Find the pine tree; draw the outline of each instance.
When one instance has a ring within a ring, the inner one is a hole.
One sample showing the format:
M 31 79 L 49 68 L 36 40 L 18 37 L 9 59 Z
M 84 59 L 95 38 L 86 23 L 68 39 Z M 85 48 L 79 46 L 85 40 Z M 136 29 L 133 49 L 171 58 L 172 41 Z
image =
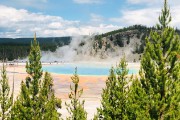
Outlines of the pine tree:
M 128 108 L 127 106 L 127 111 L 128 119 L 131 120 L 149 120 L 150 118 L 150 116 L 148 110 L 148 105 L 149 101 L 144 89 L 142 87 L 140 81 L 136 78 L 135 80 L 135 77 L 132 81 L 131 86 L 130 86 L 127 100 Z
M 71 77 L 73 84 L 73 86 L 70 85 L 70 89 L 71 91 L 69 95 L 69 97 L 71 101 L 71 103 L 69 104 L 65 103 L 65 104 L 67 107 L 67 109 L 70 115 L 71 116 L 67 117 L 67 120 L 86 120 L 87 118 L 87 113 L 84 108 L 84 103 L 85 103 L 84 99 L 81 103 L 80 98 L 83 92 L 83 89 L 79 89 L 79 78 L 77 74 L 77 69 L 76 67 L 74 76 Z
M 179 112 L 180 114 L 180 87 L 179 89 L 180 83 L 180 61 L 179 61 L 177 56 L 180 52 L 180 41 L 179 37 L 175 32 L 173 28 L 168 25 L 171 21 L 170 11 L 167 6 L 167 0 L 165 0 L 164 4 L 164 8 L 162 9 L 162 13 L 159 18 L 159 24 L 157 26 L 159 30 L 157 31 L 152 31 L 149 38 L 147 38 L 146 47 L 141 63 L 141 68 L 140 72 L 141 82 L 143 89 L 144 89 L 149 100 L 149 103 L 147 107 L 149 107 L 149 112 L 151 119 L 162 119 L 160 120 L 169 119 L 180 119 Z
M 35 119 L 37 120 L 41 118 L 40 113 L 40 109 L 39 92 L 40 87 L 41 79 L 43 73 L 42 71 L 42 67 L 40 59 L 41 59 L 41 54 L 39 45 L 36 39 L 36 33 L 34 39 L 34 40 L 31 44 L 30 54 L 29 54 L 28 58 L 28 62 L 26 62 L 26 72 L 28 73 L 28 77 L 26 77 L 26 81 L 21 83 L 21 91 L 16 103 L 17 103 L 17 107 L 19 112 L 16 117 L 21 118 L 19 119 L 23 118 L 28 120 Z
M 2 120 L 6 120 L 10 118 L 10 111 L 12 107 L 12 95 L 10 95 L 10 87 L 8 83 L 8 77 L 7 79 L 6 69 L 4 64 L 3 62 L 3 66 L 1 72 L 0 88 L 0 98 L 1 114 L 1 118 Z
M 17 100 L 14 105 L 13 108 L 15 114 L 13 115 L 14 117 L 13 119 L 39 120 L 49 118 L 47 119 L 52 119 L 54 120 L 59 119 L 59 114 L 58 114 L 56 109 L 61 107 L 61 101 L 55 97 L 53 88 L 53 82 L 52 78 L 49 73 L 45 73 L 45 76 L 43 80 L 42 77 L 42 73 L 43 75 L 42 67 L 40 59 L 41 59 L 41 53 L 39 45 L 36 39 L 36 33 L 34 39 L 34 40 L 31 44 L 31 48 L 27 63 L 26 64 L 26 71 L 28 74 L 28 76 L 25 81 L 26 82 L 22 81 L 20 94 L 17 99 Z
M 14 67 L 13 80 L 12 87 L 11 100 L 12 104 L 10 112 L 10 116 L 9 119 L 13 119 L 14 120 L 14 114 L 15 116 L 14 111 L 14 86 L 15 74 L 14 76 L 15 72 L 15 68 Z
M 128 117 L 127 110 L 128 106 L 127 102 L 129 85 L 128 84 L 131 78 L 128 78 L 128 73 L 127 64 L 125 60 L 125 56 L 124 58 L 122 58 L 120 63 L 114 71 L 114 68 L 111 68 L 110 73 L 110 74 L 107 81 L 106 82 L 106 86 L 103 90 L 101 103 L 101 107 L 98 109 L 98 113 L 100 119 L 101 118 L 109 120 L 123 120 L 128 119 Z
M 117 109 L 118 106 L 116 106 L 116 99 L 117 99 L 115 95 L 115 90 L 117 82 L 116 77 L 115 71 L 114 68 L 111 68 L 109 77 L 108 78 L 106 82 L 106 86 L 103 90 L 101 97 L 102 97 L 101 103 L 101 107 L 97 109 L 99 118 L 100 119 L 104 118 L 109 120 L 113 120 L 113 119 L 115 120 L 115 116 L 117 116 L 116 113 L 113 112 Z M 96 118 L 97 120 L 97 117 Z
M 34 119 L 34 115 L 32 113 L 34 112 L 32 108 L 32 101 L 30 97 L 30 94 L 27 88 L 25 83 L 22 80 L 21 85 L 21 89 L 20 94 L 17 98 L 17 99 L 14 104 L 13 107 L 13 114 L 14 112 L 12 120 L 16 119 L 19 120 L 24 120 L 22 119 L 29 120 Z
M 41 112 L 42 116 L 42 119 L 55 120 L 59 120 L 60 115 L 57 111 L 56 109 L 59 108 L 61 108 L 61 100 L 55 97 L 54 93 L 53 84 L 53 80 L 51 76 L 48 72 L 46 72 L 44 78 L 42 85 L 42 87 L 40 93 L 40 100 L 42 108 Z
M 26 86 L 29 92 L 30 96 L 30 97 L 32 100 L 32 106 L 34 113 L 34 117 L 37 116 L 37 118 L 39 113 L 38 112 L 39 110 L 38 105 L 39 107 L 38 102 L 39 102 L 38 99 L 39 92 L 41 80 L 42 74 L 43 74 L 42 67 L 40 59 L 41 59 L 41 53 L 39 45 L 36 39 L 36 33 L 34 39 L 34 40 L 32 44 L 31 43 L 31 48 L 30 53 L 28 57 L 28 62 L 26 62 L 26 72 L 27 72 L 29 76 L 26 79 Z

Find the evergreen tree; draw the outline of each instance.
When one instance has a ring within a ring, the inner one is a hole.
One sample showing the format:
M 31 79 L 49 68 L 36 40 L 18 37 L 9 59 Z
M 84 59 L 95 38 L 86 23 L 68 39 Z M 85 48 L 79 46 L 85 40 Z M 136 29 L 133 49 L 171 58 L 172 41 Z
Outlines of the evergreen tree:
M 21 83 L 20 94 L 17 98 L 17 99 L 14 104 L 13 107 L 13 114 L 14 112 L 12 120 L 30 120 L 34 119 L 34 115 L 32 113 L 34 112 L 32 108 L 32 101 L 30 97 L 30 94 L 27 88 L 25 83 L 22 81 Z
M 10 119 L 14 119 L 14 114 L 15 116 L 14 111 L 14 86 L 15 74 L 14 76 L 15 72 L 15 67 L 14 69 L 13 78 L 12 89 L 11 98 L 12 104 L 10 112 Z
M 40 109 L 39 92 L 41 80 L 42 74 L 42 67 L 40 59 L 41 59 L 41 54 L 39 45 L 36 39 L 36 33 L 34 39 L 34 40 L 31 44 L 31 48 L 30 53 L 28 57 L 28 61 L 26 64 L 26 72 L 28 73 L 28 77 L 26 77 L 26 79 L 25 84 L 22 80 L 21 87 L 21 91 L 20 95 L 17 99 L 18 101 L 16 102 L 19 113 L 17 117 L 21 119 L 26 119 L 28 120 L 35 119 L 37 120 L 41 118 L 40 113 Z
M 40 96 L 40 100 L 42 108 L 42 110 L 41 108 L 42 119 L 53 120 L 57 120 L 59 119 L 60 115 L 57 111 L 56 109 L 59 108 L 61 108 L 61 100 L 55 97 L 53 87 L 53 80 L 51 76 L 48 72 L 46 72 L 44 78 L 42 85 Z
M 6 69 L 4 64 L 3 62 L 3 66 L 1 72 L 0 88 L 0 98 L 1 114 L 1 119 L 4 120 L 8 120 L 6 119 L 10 118 L 10 112 L 12 105 L 12 95 L 10 95 L 10 87 L 8 83 L 8 77 L 7 79 Z
M 31 48 L 28 61 L 26 64 L 26 72 L 28 73 L 28 77 L 26 77 L 26 82 L 22 81 L 20 94 L 17 99 L 13 108 L 14 112 L 14 119 L 36 120 L 47 119 L 45 118 L 56 120 L 59 116 L 56 109 L 61 107 L 61 101 L 55 97 L 53 88 L 53 82 L 51 77 L 49 73 L 45 73 L 45 77 L 42 81 L 42 73 L 43 75 L 42 67 L 40 59 L 41 59 L 41 53 L 39 45 L 37 41 L 36 40 L 36 36 L 35 34 L 34 40 L 31 44 Z
M 149 120 L 150 118 L 150 116 L 148 110 L 149 109 L 148 105 L 149 101 L 147 96 L 144 90 L 141 85 L 140 81 L 136 78 L 137 79 L 132 80 L 132 83 L 130 87 L 128 96 L 127 100 L 128 106 L 127 111 L 128 119 L 131 120 Z
M 34 116 L 36 116 L 38 112 L 38 107 L 37 102 L 38 104 L 38 98 L 41 80 L 42 74 L 43 74 L 42 67 L 40 59 L 41 59 L 41 53 L 39 45 L 36 39 L 36 33 L 34 39 L 34 40 L 32 44 L 31 43 L 31 48 L 30 53 L 28 57 L 28 62 L 26 62 L 26 71 L 28 74 L 29 75 L 26 79 L 26 86 L 29 91 L 30 96 L 32 100 L 33 107 L 35 114 L 34 112 Z
M 70 100 L 71 98 L 71 103 L 69 104 L 65 103 L 65 104 L 67 107 L 67 109 L 70 115 L 67 119 L 68 120 L 86 120 L 87 118 L 87 113 L 84 108 L 84 102 L 85 102 L 83 99 L 82 103 L 79 98 L 80 98 L 83 92 L 83 89 L 79 89 L 79 78 L 77 74 L 77 69 L 76 67 L 74 76 L 71 77 L 73 84 L 73 86 L 70 85 L 70 89 L 71 91 L 69 95 Z
M 117 98 L 115 96 L 115 88 L 117 87 L 115 87 L 117 83 L 116 78 L 116 76 L 114 68 L 111 68 L 109 77 L 108 78 L 106 82 L 106 86 L 103 90 L 101 97 L 102 97 L 101 104 L 101 108 L 97 109 L 99 118 L 100 119 L 104 118 L 105 119 L 112 120 L 116 118 L 114 117 L 119 115 L 116 115 L 116 112 L 114 112 L 117 108 L 119 106 L 116 106 L 116 100 Z M 97 117 L 96 118 L 97 120 Z
M 102 105 L 98 110 L 98 114 L 99 118 L 102 118 L 106 120 L 123 120 L 128 119 L 128 115 L 127 112 L 128 106 L 127 102 L 129 85 L 128 85 L 130 78 L 127 77 L 128 72 L 127 65 L 125 58 L 122 58 L 120 63 L 117 67 L 115 71 L 114 68 L 111 68 L 109 77 L 108 78 L 106 82 L 106 86 L 103 90 L 101 104 Z
M 141 68 L 140 73 L 142 88 L 144 89 L 149 100 L 149 104 L 146 106 L 149 107 L 149 112 L 151 119 L 162 119 L 160 120 L 169 119 L 180 119 L 180 95 L 179 97 L 180 91 L 180 62 L 177 57 L 177 56 L 180 52 L 180 43 L 179 36 L 176 34 L 174 29 L 169 26 L 169 24 L 171 20 L 170 11 L 167 6 L 167 0 L 165 0 L 164 4 L 164 8 L 162 9 L 162 13 L 159 18 L 159 22 L 160 24 L 156 26 L 159 28 L 159 31 L 152 31 L 149 38 L 147 38 L 146 48 L 141 62 Z

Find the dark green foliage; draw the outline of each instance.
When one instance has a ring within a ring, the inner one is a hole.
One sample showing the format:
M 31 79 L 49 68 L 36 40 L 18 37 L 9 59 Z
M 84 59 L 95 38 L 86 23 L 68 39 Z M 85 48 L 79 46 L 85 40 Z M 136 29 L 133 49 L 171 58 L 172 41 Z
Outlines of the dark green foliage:
M 127 102 L 128 96 L 128 90 L 129 88 L 128 83 L 129 79 L 127 76 L 128 73 L 127 64 L 125 61 L 125 58 L 123 58 L 120 63 L 117 67 L 116 69 L 112 68 L 111 68 L 109 77 L 108 78 L 106 82 L 106 86 L 103 90 L 101 103 L 101 107 L 99 109 L 98 107 L 98 112 L 94 119 L 98 118 L 96 117 L 102 118 L 106 120 L 123 120 L 128 119 L 127 110 L 128 112 L 128 100 Z
M 104 50 L 110 49 L 111 48 L 111 44 L 109 43 L 107 44 L 106 45 L 106 49 Z
M 113 36 L 111 34 L 110 39 L 112 42 L 113 40 Z
M 84 102 L 85 102 L 83 99 L 82 103 L 79 98 L 80 98 L 83 92 L 83 89 L 79 89 L 79 78 L 77 74 L 77 69 L 76 67 L 74 76 L 71 77 L 73 84 L 73 86 L 70 85 L 71 93 L 70 92 L 69 97 L 71 101 L 71 103 L 69 104 L 65 103 L 67 107 L 67 109 L 70 115 L 67 119 L 68 120 L 86 120 L 87 118 L 87 113 L 84 108 Z
M 103 44 L 102 39 L 99 39 L 98 42 L 98 48 L 101 49 Z
M 137 38 L 140 39 L 141 35 L 141 33 L 139 32 L 137 32 Z
M 39 45 L 36 39 L 36 35 L 33 42 L 31 45 L 31 49 L 30 53 L 28 57 L 28 62 L 26 64 L 26 71 L 29 75 L 30 76 L 26 78 L 26 86 L 27 86 L 31 93 L 29 94 L 32 94 L 32 99 L 35 100 L 36 100 L 37 95 L 39 92 L 40 80 L 42 76 L 42 67 L 40 59 L 41 59 L 41 54 Z
M 127 39 L 127 44 L 131 43 L 130 42 L 130 36 L 128 36 Z
M 142 41 L 140 42 L 145 41 L 146 37 L 147 36 L 149 36 L 147 34 L 143 34 L 141 40 Z
M 40 104 L 42 108 L 41 110 L 42 118 L 42 119 L 53 120 L 59 120 L 60 115 L 57 111 L 56 109 L 59 108 L 61 108 L 61 100 L 55 97 L 55 95 L 53 87 L 53 80 L 50 74 L 46 72 L 44 78 L 42 85 L 42 87 L 40 93 Z
M 6 120 L 10 118 L 10 111 L 12 107 L 12 95 L 10 95 L 10 88 L 8 82 L 8 80 L 6 72 L 6 69 L 3 62 L 3 66 L 1 72 L 0 87 L 0 103 L 1 109 L 0 116 L 1 120 Z
M 19 45 L 4 44 L 6 45 L 2 44 L 0 44 L 0 60 L 6 59 L 11 61 L 12 60 L 20 58 L 24 58 L 24 57 L 28 56 L 30 47 L 29 46 Z
M 144 50 L 144 45 L 143 44 L 139 45 L 136 43 L 135 48 L 136 49 L 132 52 L 135 54 L 135 53 L 142 54 Z
M 97 53 L 97 49 L 101 49 L 103 45 L 103 41 L 101 37 L 99 36 L 95 36 L 95 38 L 94 42 L 93 47 Z
M 28 120 L 32 119 L 36 119 L 37 120 L 41 118 L 40 102 L 39 95 L 41 79 L 43 73 L 42 70 L 42 66 L 40 61 L 41 57 L 40 48 L 35 35 L 34 40 L 31 45 L 31 49 L 29 54 L 28 61 L 26 64 L 26 72 L 28 73 L 28 77 L 26 77 L 26 81 L 21 83 L 21 91 L 19 96 L 18 96 L 16 104 L 17 108 L 15 117 L 20 119 L 23 118 Z
M 124 47 L 124 39 L 119 35 L 117 35 L 116 38 L 117 45 L 120 47 Z
M 59 119 L 59 114 L 58 114 L 56 109 L 57 107 L 61 107 L 61 102 L 59 99 L 55 98 L 53 87 L 53 81 L 49 73 L 45 73 L 45 76 L 43 80 L 42 77 L 42 73 L 43 75 L 41 61 L 40 62 L 41 57 L 41 53 L 40 48 L 35 36 L 33 41 L 31 45 L 31 48 L 27 63 L 26 64 L 26 72 L 28 73 L 28 77 L 26 77 L 26 81 L 21 83 L 21 89 L 20 94 L 17 99 L 13 108 L 14 112 L 14 116 L 13 114 L 14 119 L 37 120 L 46 119 L 44 118 L 55 120 Z
M 102 107 L 98 109 L 98 113 L 99 117 L 98 115 L 99 119 L 100 117 L 106 119 L 110 119 L 108 120 L 115 118 L 116 114 L 115 116 L 116 112 L 115 114 L 114 112 L 116 108 L 115 104 L 114 106 L 115 100 L 114 101 L 115 97 L 112 95 L 116 95 L 115 94 L 111 92 L 115 92 L 115 90 L 113 90 L 116 83 L 116 78 L 115 73 L 113 68 L 111 68 L 110 73 L 110 74 L 107 81 L 106 82 L 106 86 L 104 90 L 103 88 L 102 98 L 101 103 Z M 97 119 L 97 116 L 96 117 Z
M 180 119 L 179 112 L 180 114 L 180 95 L 179 97 L 180 91 L 180 63 L 177 57 L 177 56 L 180 52 L 180 40 L 178 35 L 176 34 L 174 29 L 169 26 L 169 22 L 171 21 L 171 17 L 169 11 L 167 7 L 167 0 L 165 0 L 164 8 L 163 8 L 161 16 L 160 15 L 159 19 L 160 25 L 159 23 L 158 27 L 161 31 L 152 31 L 149 38 L 147 40 L 146 48 L 142 58 L 141 65 L 141 72 L 140 70 L 141 82 L 142 86 L 146 93 L 148 97 L 149 101 L 149 112 L 151 119 L 159 119 L 163 120 L 170 119 L 176 120 Z
M 144 90 L 141 85 L 140 81 L 138 79 L 134 79 L 132 82 L 131 86 L 130 87 L 127 102 L 128 100 L 128 112 L 127 110 L 128 118 L 130 120 L 149 120 L 150 118 L 150 116 L 148 112 L 149 105 L 148 107 L 149 100 Z
M 31 104 L 33 104 L 30 97 L 30 94 L 24 82 L 22 80 L 21 86 L 21 90 L 20 94 L 14 104 L 13 108 L 14 112 L 13 112 L 14 114 L 12 119 L 23 120 L 31 120 L 33 117 L 35 120 L 34 115 L 35 114 L 31 114 L 34 112 L 32 108 L 33 105 Z
M 154 28 L 149 28 L 145 26 L 139 25 L 132 25 L 134 26 L 125 27 L 121 29 L 112 31 L 101 35 L 96 36 L 95 38 L 100 38 L 109 36 L 117 34 L 122 32 L 131 31 L 137 30 L 138 31 L 141 33 L 142 32 L 149 32 L 153 29 L 156 29 Z
M 0 60 L 6 59 L 11 60 L 17 59 L 19 58 L 23 58 L 27 57 L 30 51 L 30 43 L 32 39 L 33 38 L 18 38 L 14 39 L 10 38 L 0 38 Z M 57 48 L 59 45 L 59 47 L 64 45 L 68 45 L 70 43 L 71 39 L 71 37 L 57 37 L 53 38 L 37 38 L 37 39 L 39 42 L 40 47 L 42 51 L 50 51 L 54 52 Z
M 144 52 L 144 45 L 142 43 L 139 47 L 138 52 L 138 54 L 140 54 Z

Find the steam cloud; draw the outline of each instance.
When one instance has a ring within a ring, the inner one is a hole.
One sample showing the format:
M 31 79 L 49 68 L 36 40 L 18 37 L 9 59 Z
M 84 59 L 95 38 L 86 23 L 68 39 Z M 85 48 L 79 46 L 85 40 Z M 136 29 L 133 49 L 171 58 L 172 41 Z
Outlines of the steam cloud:
M 73 36 L 71 42 L 69 45 L 67 45 L 57 48 L 55 52 L 45 51 L 42 52 L 42 61 L 47 62 L 55 62 L 53 61 L 62 62 L 70 62 L 81 61 L 106 62 L 108 61 L 109 62 L 119 61 L 121 57 L 125 55 L 128 61 L 133 61 L 135 57 L 136 58 L 138 59 L 137 55 L 132 54 L 132 52 L 134 49 L 135 43 L 131 42 L 131 44 L 127 45 L 124 47 L 113 46 L 113 50 L 111 49 L 109 49 L 105 50 L 105 47 L 102 47 L 102 49 L 98 49 L 98 51 L 95 51 L 94 47 L 93 49 L 94 41 L 93 36 Z M 133 40 L 131 41 L 136 41 L 134 40 Z

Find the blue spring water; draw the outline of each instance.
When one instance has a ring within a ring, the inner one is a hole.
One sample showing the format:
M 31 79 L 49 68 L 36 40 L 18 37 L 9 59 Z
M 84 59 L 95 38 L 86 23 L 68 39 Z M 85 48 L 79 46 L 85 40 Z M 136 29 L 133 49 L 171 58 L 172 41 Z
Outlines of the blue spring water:
M 110 66 L 96 65 L 91 65 L 85 64 L 87 65 L 81 64 L 63 64 L 59 65 L 55 65 L 43 66 L 43 70 L 51 73 L 64 74 L 70 75 L 74 74 L 76 66 L 77 68 L 77 73 L 80 75 L 91 75 L 89 76 L 93 75 L 98 76 L 109 75 L 109 71 L 111 67 Z M 136 69 L 129 69 L 129 73 L 127 74 L 137 74 L 138 72 L 138 70 Z

